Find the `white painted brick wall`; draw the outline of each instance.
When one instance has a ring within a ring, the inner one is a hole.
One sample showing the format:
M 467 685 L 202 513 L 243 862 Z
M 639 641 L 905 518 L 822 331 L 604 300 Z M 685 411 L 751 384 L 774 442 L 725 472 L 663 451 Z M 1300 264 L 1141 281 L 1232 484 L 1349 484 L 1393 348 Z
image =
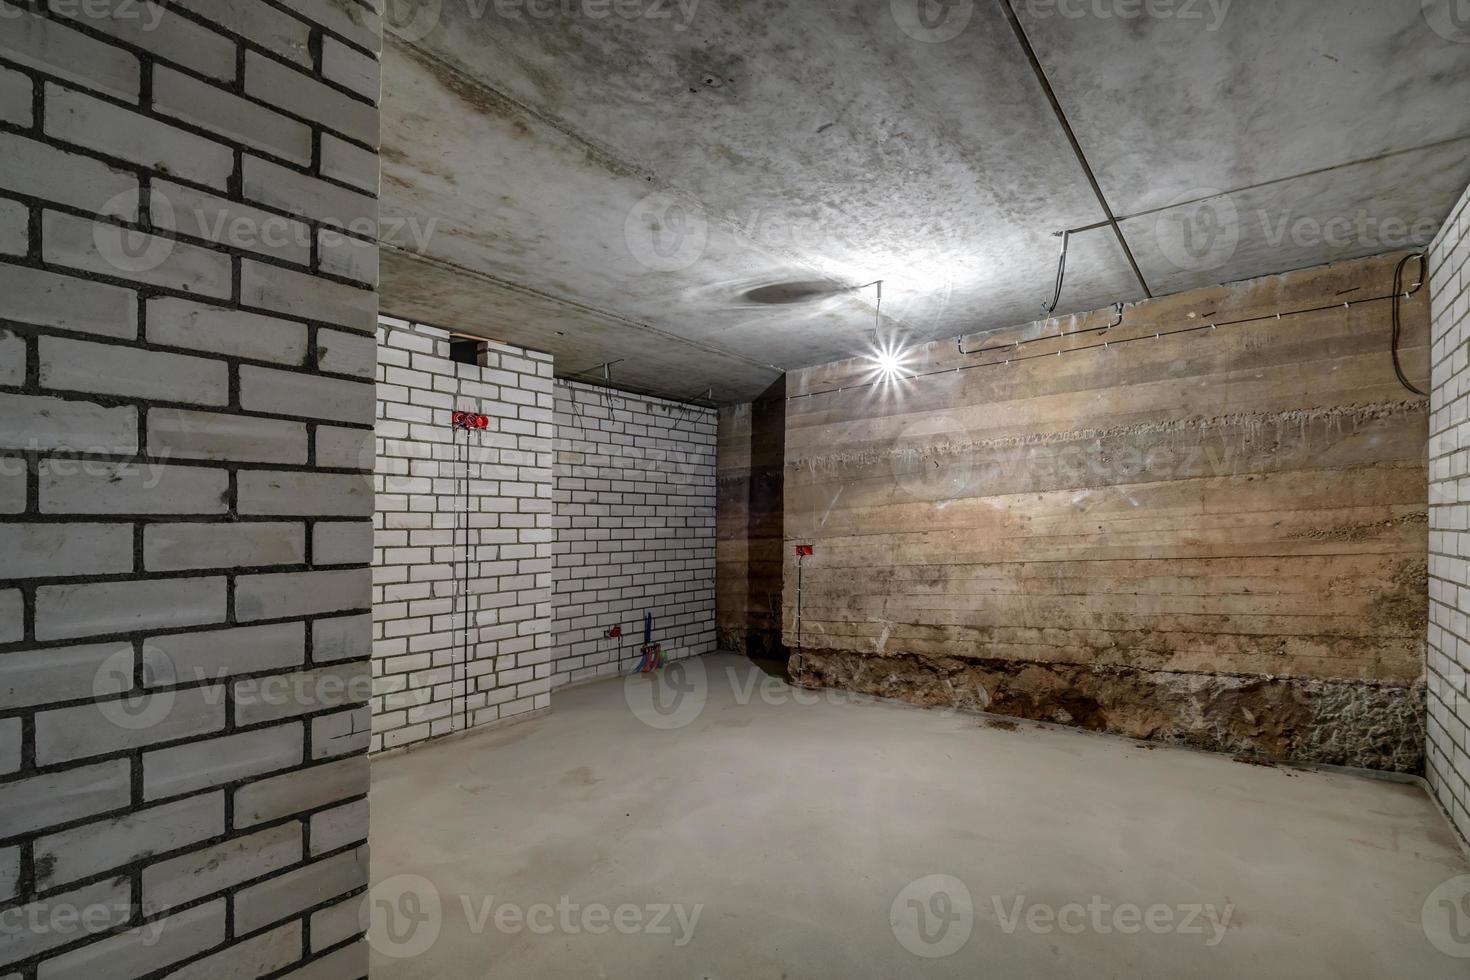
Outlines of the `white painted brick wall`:
M 1430 571 L 1429 590 L 1427 779 L 1462 835 L 1470 839 L 1470 369 L 1470 218 L 1470 194 L 1468 190 L 1427 252 L 1432 315 L 1432 376 L 1429 455 Z
M 450 334 L 432 327 L 384 318 L 379 329 L 376 499 L 374 555 L 373 750 L 394 748 L 548 707 L 551 648 L 552 456 L 552 363 L 549 356 L 498 344 L 483 344 L 478 365 L 458 363 L 449 358 Z M 491 429 L 467 433 L 450 427 L 455 410 L 491 415 Z M 462 590 L 468 568 L 468 596 Z
M 556 390 L 556 454 L 554 687 L 624 673 L 639 665 L 645 613 L 653 613 L 653 638 L 671 659 L 704 654 L 716 648 L 714 605 L 717 411 L 578 383 L 558 382 Z M 612 626 L 621 626 L 621 639 L 606 636 Z
M 0 979 L 9 980 L 290 975 L 359 980 L 367 970 L 356 914 L 314 934 L 310 924 L 327 909 L 358 908 L 366 881 L 368 697 L 370 693 L 372 448 L 377 204 L 377 0 L 101 0 L 21 6 L 0 0 L 0 511 L 0 906 Z M 27 912 L 70 908 L 77 916 L 31 920 Z

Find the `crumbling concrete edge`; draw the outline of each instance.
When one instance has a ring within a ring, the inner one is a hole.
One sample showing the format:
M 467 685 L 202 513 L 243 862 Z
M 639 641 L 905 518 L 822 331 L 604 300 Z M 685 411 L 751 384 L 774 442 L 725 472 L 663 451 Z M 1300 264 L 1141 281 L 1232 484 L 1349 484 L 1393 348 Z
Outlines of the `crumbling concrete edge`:
M 808 649 L 795 652 L 789 666 L 791 682 L 801 687 L 830 687 L 917 704 L 980 712 L 1283 763 L 1315 764 L 1416 775 L 1423 773 L 1425 746 L 1425 684 L 1345 679 L 1331 680 L 1149 670 L 1138 668 L 902 654 L 883 655 Z

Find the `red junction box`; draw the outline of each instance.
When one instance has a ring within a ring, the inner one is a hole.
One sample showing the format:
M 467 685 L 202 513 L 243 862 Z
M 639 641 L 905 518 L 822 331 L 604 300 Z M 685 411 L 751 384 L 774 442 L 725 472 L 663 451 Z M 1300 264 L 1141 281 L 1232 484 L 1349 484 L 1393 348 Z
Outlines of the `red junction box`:
M 490 419 L 487 415 L 463 412 L 454 412 L 452 418 L 452 425 L 456 428 L 487 430 L 490 426 Z

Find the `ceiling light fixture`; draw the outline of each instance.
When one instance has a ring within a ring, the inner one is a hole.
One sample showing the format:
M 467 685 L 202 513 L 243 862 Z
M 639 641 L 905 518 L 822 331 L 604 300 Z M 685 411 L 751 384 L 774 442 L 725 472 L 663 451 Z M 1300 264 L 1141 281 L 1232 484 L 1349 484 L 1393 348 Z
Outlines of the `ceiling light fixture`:
M 869 358 L 878 376 L 879 382 L 889 382 L 899 380 L 904 376 L 904 355 L 896 347 L 886 348 L 879 347 Z

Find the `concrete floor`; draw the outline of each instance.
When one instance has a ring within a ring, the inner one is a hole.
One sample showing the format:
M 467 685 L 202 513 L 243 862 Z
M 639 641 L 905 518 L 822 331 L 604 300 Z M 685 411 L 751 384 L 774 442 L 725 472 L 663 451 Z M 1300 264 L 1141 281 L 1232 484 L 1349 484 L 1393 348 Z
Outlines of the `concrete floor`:
M 1347 775 L 1252 766 L 1223 757 L 1086 734 L 889 704 L 826 692 L 793 692 L 742 658 L 717 654 L 692 665 L 681 686 L 689 693 L 652 711 L 648 678 L 603 682 L 555 694 L 554 713 L 519 725 L 374 761 L 372 801 L 373 882 L 375 980 L 583 977 L 732 980 L 882 977 L 1256 977 L 1464 978 L 1470 962 L 1438 953 L 1421 930 L 1421 908 L 1436 886 L 1470 869 L 1446 823 L 1419 787 Z M 683 905 L 684 920 L 658 906 Z

